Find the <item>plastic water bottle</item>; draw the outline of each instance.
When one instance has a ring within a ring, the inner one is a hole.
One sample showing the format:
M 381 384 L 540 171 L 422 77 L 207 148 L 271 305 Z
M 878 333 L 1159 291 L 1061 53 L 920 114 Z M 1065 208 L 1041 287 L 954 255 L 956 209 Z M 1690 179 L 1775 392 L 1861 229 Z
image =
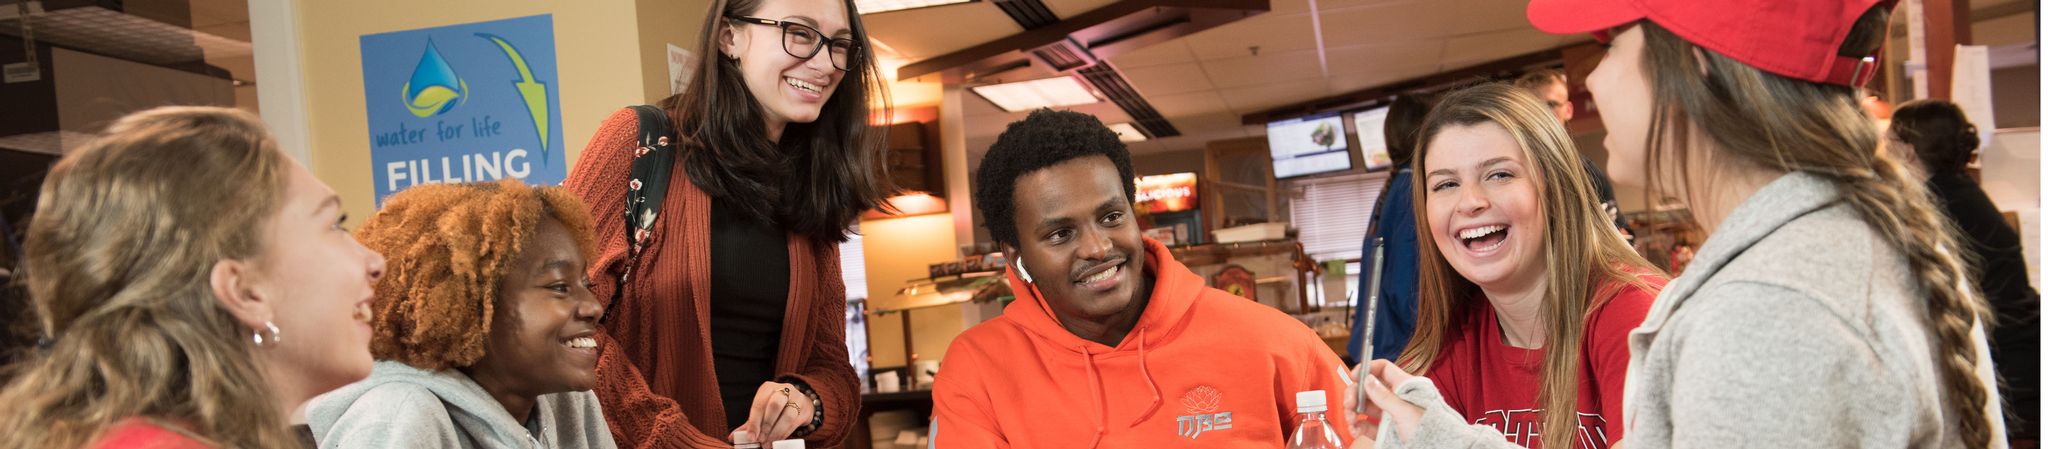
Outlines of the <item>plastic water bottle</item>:
M 1341 440 L 1324 416 L 1327 409 L 1327 396 L 1324 390 L 1312 390 L 1296 393 L 1297 424 L 1287 445 L 1286 449 L 1342 449 Z

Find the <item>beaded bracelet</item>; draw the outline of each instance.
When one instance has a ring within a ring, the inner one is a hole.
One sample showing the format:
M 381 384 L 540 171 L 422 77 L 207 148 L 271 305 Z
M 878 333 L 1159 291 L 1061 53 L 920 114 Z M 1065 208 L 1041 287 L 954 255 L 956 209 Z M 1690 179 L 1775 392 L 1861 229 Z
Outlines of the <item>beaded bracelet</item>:
M 812 420 L 808 423 L 796 429 L 792 434 L 793 437 L 803 437 L 817 430 L 822 425 L 823 407 L 822 399 L 815 391 L 806 384 L 800 381 L 793 381 L 792 384 L 796 386 L 806 397 L 810 399 L 814 411 Z

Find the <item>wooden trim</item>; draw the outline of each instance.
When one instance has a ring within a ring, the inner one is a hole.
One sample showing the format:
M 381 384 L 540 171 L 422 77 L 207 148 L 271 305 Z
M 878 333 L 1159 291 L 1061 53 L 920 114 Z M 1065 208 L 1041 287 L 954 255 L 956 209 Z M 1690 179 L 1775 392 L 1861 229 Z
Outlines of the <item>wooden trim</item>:
M 2038 6 L 2038 2 L 2014 1 L 1971 11 L 1969 15 L 1972 22 L 1980 22 L 2025 13 L 2036 13 Z
M 1276 120 L 1325 112 L 1356 109 L 1372 106 L 1394 95 L 1405 92 L 1436 89 L 1443 86 L 1467 81 L 1472 78 L 1517 72 L 1532 66 L 1557 64 L 1563 59 L 1561 50 L 1581 44 L 1573 44 L 1509 57 L 1449 71 L 1399 81 L 1256 112 L 1244 115 L 1241 122 L 1245 125 L 1262 125 Z
M 1956 45 L 1967 45 L 1970 41 L 1970 29 L 1968 0 L 1925 0 L 1922 6 L 1927 55 L 1928 97 L 1936 99 L 1950 99 Z

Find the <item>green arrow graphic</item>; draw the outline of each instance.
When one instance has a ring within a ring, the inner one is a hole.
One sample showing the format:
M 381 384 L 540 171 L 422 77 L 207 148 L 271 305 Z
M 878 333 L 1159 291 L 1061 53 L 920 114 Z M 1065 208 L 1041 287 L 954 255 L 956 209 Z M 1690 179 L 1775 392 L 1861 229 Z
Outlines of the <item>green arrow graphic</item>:
M 542 147 L 541 156 L 544 164 L 548 162 L 549 128 L 549 119 L 547 111 L 547 84 L 535 80 L 530 68 L 519 51 L 503 38 L 485 33 L 476 33 L 477 36 L 487 39 L 498 45 L 510 59 L 521 76 L 514 83 L 533 119 Z

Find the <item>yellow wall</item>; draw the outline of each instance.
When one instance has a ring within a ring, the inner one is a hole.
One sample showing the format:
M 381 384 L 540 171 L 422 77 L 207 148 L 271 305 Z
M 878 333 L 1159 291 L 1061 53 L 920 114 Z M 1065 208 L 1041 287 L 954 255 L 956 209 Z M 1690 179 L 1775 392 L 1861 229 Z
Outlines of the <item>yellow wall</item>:
M 870 298 L 886 298 L 892 296 L 909 281 L 928 277 L 930 264 L 954 259 L 957 252 L 951 214 L 930 214 L 918 216 L 862 221 L 861 226 Z M 951 305 L 911 311 L 915 350 L 922 360 L 940 360 L 952 339 L 965 329 L 960 305 Z M 874 366 L 900 366 L 904 365 L 901 315 L 870 316 L 869 325 L 869 343 Z
M 346 210 L 357 224 L 374 211 L 373 182 L 363 93 L 359 41 L 361 35 L 546 14 L 553 14 L 565 155 L 573 162 L 603 119 L 619 107 L 650 102 L 668 94 L 664 41 L 691 47 L 706 0 L 577 1 L 563 0 L 449 0 L 426 2 L 403 0 L 359 0 L 347 1 L 295 0 L 307 110 L 308 138 L 315 173 L 341 194 Z M 642 17 L 641 9 L 651 11 L 647 16 L 679 17 L 672 26 L 643 27 L 657 23 Z
M 667 45 L 672 44 L 687 50 L 703 61 L 698 45 L 704 17 L 711 3 L 704 0 L 639 0 L 637 15 L 640 40 L 641 67 L 647 103 L 652 103 L 670 95 L 667 66 Z

